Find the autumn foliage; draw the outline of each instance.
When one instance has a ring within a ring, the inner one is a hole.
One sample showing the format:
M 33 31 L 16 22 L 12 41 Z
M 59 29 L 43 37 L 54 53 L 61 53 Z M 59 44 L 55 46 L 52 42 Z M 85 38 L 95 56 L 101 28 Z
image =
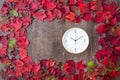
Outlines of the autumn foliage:
M 120 54 L 120 27 L 119 23 L 120 19 L 120 11 L 119 7 L 116 2 L 109 1 L 109 2 L 105 0 L 91 0 L 87 1 L 83 0 L 6 0 L 3 4 L 2 8 L 1 9 L 1 19 L 0 24 L 1 22 L 0 32 L 1 30 L 0 39 L 0 60 L 2 64 L 4 67 L 1 71 L 2 78 L 5 80 L 110 80 L 111 78 L 115 78 L 119 76 L 120 71 L 120 67 L 118 61 Z M 87 21 L 87 22 L 91 20 L 98 24 L 96 30 L 97 31 L 100 38 L 97 46 L 101 46 L 101 49 L 97 51 L 95 56 L 96 60 L 96 62 L 92 61 L 93 60 L 90 61 L 86 64 L 85 65 L 81 59 L 78 63 L 73 60 L 69 60 L 64 63 L 60 62 L 57 62 L 52 59 L 50 59 L 40 60 L 39 63 L 35 63 L 28 53 L 27 48 L 29 45 L 29 41 L 27 37 L 27 32 L 26 30 L 30 24 L 31 24 L 35 17 L 36 18 L 40 21 L 52 21 L 55 19 L 68 20 L 72 22 L 80 23 L 82 19 L 83 20 Z

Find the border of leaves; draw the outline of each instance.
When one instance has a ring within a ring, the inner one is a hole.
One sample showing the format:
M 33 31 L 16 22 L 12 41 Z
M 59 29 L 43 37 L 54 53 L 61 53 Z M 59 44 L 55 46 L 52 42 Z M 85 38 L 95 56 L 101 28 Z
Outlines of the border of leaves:
M 1 15 L 2 19 L 1 22 L 0 49 L 0 60 L 3 66 L 3 68 L 1 72 L 2 77 L 6 80 L 16 80 L 20 79 L 31 80 L 41 80 L 48 79 L 53 80 L 57 79 L 62 80 L 97 80 L 98 78 L 102 80 L 108 80 L 111 78 L 115 78 L 119 76 L 119 71 L 120 67 L 118 61 L 118 59 L 120 55 L 120 25 L 119 27 L 120 15 L 119 8 L 115 2 L 106 2 L 106 0 L 92 0 L 88 2 L 87 2 L 80 0 L 69 0 L 65 2 L 64 0 L 13 0 L 9 0 L 4 2 L 2 7 L 1 10 Z M 99 45 L 101 46 L 101 50 L 97 51 L 95 56 L 98 61 L 99 65 L 98 65 L 93 61 L 89 61 L 87 65 L 81 62 L 83 61 L 75 62 L 73 60 L 69 60 L 64 63 L 61 62 L 57 63 L 52 59 L 46 60 L 40 60 L 40 63 L 36 64 L 28 54 L 26 48 L 28 47 L 29 43 L 27 36 L 27 30 L 26 32 L 27 27 L 32 23 L 34 17 L 41 21 L 45 20 L 50 21 L 54 20 L 55 18 L 64 20 L 66 19 L 78 23 L 83 19 L 86 21 L 93 20 L 94 22 L 99 24 L 97 31 L 100 36 Z

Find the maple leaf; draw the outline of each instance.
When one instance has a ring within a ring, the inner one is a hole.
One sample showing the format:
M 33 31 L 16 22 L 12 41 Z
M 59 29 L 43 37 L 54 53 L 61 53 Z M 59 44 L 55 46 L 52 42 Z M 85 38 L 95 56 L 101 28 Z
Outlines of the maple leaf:
M 65 62 L 67 63 L 64 64 L 64 69 L 65 73 L 69 74 L 70 75 L 74 74 L 75 72 L 75 62 L 73 60 L 69 60 Z
M 23 23 L 23 27 L 27 28 L 30 24 L 31 24 L 32 20 L 30 16 L 26 16 L 28 17 L 22 17 L 21 19 Z
M 19 13 L 15 10 L 11 10 L 11 11 L 13 15 L 13 16 L 18 17 Z
M 41 69 L 39 68 L 41 68 L 39 64 L 33 64 L 32 67 L 32 71 L 36 73 Z
M 24 37 L 16 37 L 17 43 L 17 45 L 21 48 L 26 48 L 29 44 L 29 42 L 26 36 L 22 36 Z
M 26 5 L 30 5 L 33 1 L 34 0 L 23 0 L 23 1 Z
M 16 40 L 17 39 L 13 38 L 9 41 L 9 44 L 8 45 L 11 50 L 13 50 L 16 46 Z
M 56 9 L 55 12 L 56 18 L 61 18 L 62 16 L 62 12 L 58 9 Z
M 45 0 L 44 4 L 42 5 L 44 6 L 49 10 L 53 10 L 56 6 L 55 2 L 54 2 L 50 0 Z
M 86 67 L 85 63 L 84 65 L 82 61 L 83 60 L 79 61 L 76 65 L 78 70 L 81 71 L 85 69 Z
M 80 9 L 80 13 L 83 14 L 88 13 L 89 12 L 88 5 L 87 3 L 83 2 L 79 4 L 78 7 Z
M 115 70 L 110 71 L 112 72 L 108 72 L 109 77 L 111 78 L 115 78 L 119 76 L 120 72 Z
M 105 33 L 106 30 L 106 26 L 104 24 L 100 24 L 97 29 L 97 31 L 100 36 L 104 33 Z
M 43 10 L 38 12 L 37 12 L 34 14 L 35 18 L 36 16 L 38 20 L 41 21 L 42 21 L 47 17 L 45 13 L 45 10 Z
M 74 5 L 75 4 L 75 0 L 68 0 L 67 4 L 70 5 Z
M 2 32 L 6 32 L 10 29 L 8 25 L 6 24 L 2 24 L 1 28 Z
M 0 48 L 0 56 L 4 57 L 7 53 L 7 46 L 3 44 L 2 43 L 2 48 Z
M 74 12 L 70 12 L 67 16 L 66 14 L 66 18 L 71 21 L 74 21 L 75 19 L 75 13 Z
M 83 19 L 87 21 L 91 20 L 93 16 L 92 12 L 84 14 Z
M 14 19 L 14 20 L 10 22 L 10 27 L 14 29 L 15 31 L 19 30 L 22 26 L 22 21 L 19 19 Z
M 119 37 L 120 37 L 120 27 L 116 27 L 115 30 L 115 35 Z
M 10 6 L 6 3 L 5 2 L 0 10 L 1 10 L 0 13 L 1 11 L 1 16 L 3 16 L 9 12 L 9 10 Z
M 49 74 L 54 74 L 55 70 L 55 68 L 54 67 L 50 67 L 48 68 Z
M 19 53 L 21 59 L 24 59 L 27 55 L 28 54 L 26 49 L 22 48 L 20 48 Z
M 75 20 L 76 23 L 80 23 L 82 19 L 81 16 L 77 16 Z
M 55 62 L 52 58 L 50 59 L 46 62 L 46 66 L 51 67 L 55 65 Z
M 101 37 L 98 42 L 98 44 L 102 46 L 102 48 L 107 46 L 108 44 L 106 40 L 104 39 L 106 38 Z
M 98 60 L 99 61 L 105 57 L 110 57 L 111 55 L 111 51 L 105 48 L 105 49 L 100 50 L 96 52 L 96 57 Z
M 35 11 L 38 10 L 39 6 L 38 8 L 38 2 L 32 2 L 30 7 L 32 7 L 30 9 Z
M 93 10 L 97 10 L 97 2 L 96 1 L 92 1 L 88 4 L 90 4 L 90 9 Z
M 46 15 L 46 19 L 47 21 L 51 21 L 56 17 L 55 13 L 51 11 L 47 11 Z
M 33 61 L 31 57 L 27 55 L 24 59 L 22 59 L 25 64 L 27 65 L 31 65 L 32 66 L 31 64 L 33 64 Z
M 111 19 L 110 18 L 110 23 L 113 27 L 116 23 L 117 25 L 117 21 L 116 17 Z
M 115 46 L 114 49 L 114 55 L 119 56 L 120 56 L 120 46 Z
M 56 68 L 55 71 L 55 76 L 59 76 L 58 77 L 62 74 L 62 70 L 58 68 Z
M 17 38 L 19 36 L 20 37 L 27 36 L 27 33 L 26 29 L 21 29 L 15 32 Z
M 105 22 L 106 21 L 106 17 L 104 12 L 100 11 L 97 11 L 96 15 L 94 19 L 94 21 L 99 23 L 100 22 Z
M 8 0 L 8 2 L 19 2 L 19 0 Z
M 16 66 L 19 67 L 23 67 L 24 66 L 24 62 L 23 61 L 18 59 L 18 60 L 15 61 Z

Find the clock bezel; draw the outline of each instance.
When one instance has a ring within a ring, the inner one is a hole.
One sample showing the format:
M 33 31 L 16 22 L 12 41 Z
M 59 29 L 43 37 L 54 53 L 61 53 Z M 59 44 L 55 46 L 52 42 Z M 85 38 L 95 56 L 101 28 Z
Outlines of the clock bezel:
M 90 40 L 88 33 L 83 29 L 78 27 L 73 27 L 75 28 L 71 28 L 64 32 L 63 36 L 62 37 L 62 44 L 64 48 L 68 53 L 75 54 L 80 54 L 87 50 L 88 46 L 89 46 Z M 84 50 L 77 52 L 72 52 L 66 48 L 64 40 L 64 38 L 69 31 L 73 29 L 79 29 L 83 31 L 83 33 L 84 31 L 87 36 L 88 40 L 88 41 L 87 45 Z

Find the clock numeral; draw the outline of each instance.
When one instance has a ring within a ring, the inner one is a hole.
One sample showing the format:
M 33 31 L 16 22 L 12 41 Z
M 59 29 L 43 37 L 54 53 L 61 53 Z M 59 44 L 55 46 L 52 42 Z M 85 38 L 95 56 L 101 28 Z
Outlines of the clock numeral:
M 76 53 L 76 49 L 75 47 L 75 51 Z
M 84 42 L 86 42 L 86 39 L 84 39 Z

